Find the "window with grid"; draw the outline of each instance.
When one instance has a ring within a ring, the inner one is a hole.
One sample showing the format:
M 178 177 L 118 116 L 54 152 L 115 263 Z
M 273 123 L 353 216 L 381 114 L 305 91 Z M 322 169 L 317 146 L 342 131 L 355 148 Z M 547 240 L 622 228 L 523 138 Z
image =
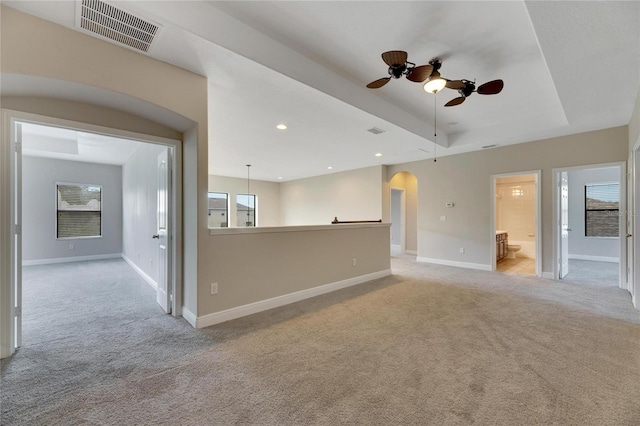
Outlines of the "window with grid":
M 244 226 L 247 227 L 256 227 L 256 196 L 253 194 L 236 194 L 237 218 L 237 225 L 240 227 Z
M 611 183 L 609 184 L 591 184 L 585 185 L 585 237 L 619 237 L 619 183 Z
M 208 194 L 208 228 L 227 227 L 229 226 L 228 221 L 229 217 L 228 212 L 228 193 L 210 192 Z
M 56 225 L 56 237 L 60 239 L 102 237 L 101 199 L 102 187 L 98 185 L 86 185 L 78 184 L 56 183 L 57 204 Z

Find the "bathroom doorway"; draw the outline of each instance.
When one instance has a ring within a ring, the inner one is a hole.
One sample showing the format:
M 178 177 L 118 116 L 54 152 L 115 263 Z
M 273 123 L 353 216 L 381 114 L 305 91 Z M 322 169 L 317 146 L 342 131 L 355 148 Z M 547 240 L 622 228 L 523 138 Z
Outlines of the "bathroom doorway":
M 492 176 L 492 192 L 493 210 L 491 239 L 492 251 L 492 263 L 494 271 L 535 276 L 541 276 L 540 211 L 540 171 L 531 171 L 497 175 Z

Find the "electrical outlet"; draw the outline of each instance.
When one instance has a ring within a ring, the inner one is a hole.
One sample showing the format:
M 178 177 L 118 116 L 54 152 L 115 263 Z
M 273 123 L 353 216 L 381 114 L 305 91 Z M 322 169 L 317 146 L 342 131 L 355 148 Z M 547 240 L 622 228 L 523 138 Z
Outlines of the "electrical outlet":
M 352 261 L 352 265 L 355 267 L 357 263 L 357 262 L 356 258 L 353 258 Z
M 444 216 L 440 216 L 440 221 L 446 221 L 446 216 L 442 215 Z
M 460 254 L 464 254 L 465 253 L 465 249 L 464 248 L 460 248 L 459 251 Z
M 73 244 L 69 244 L 69 250 L 73 250 L 75 249 L 75 245 Z
M 211 286 L 210 291 L 211 295 L 214 295 L 218 293 L 218 283 L 211 283 Z

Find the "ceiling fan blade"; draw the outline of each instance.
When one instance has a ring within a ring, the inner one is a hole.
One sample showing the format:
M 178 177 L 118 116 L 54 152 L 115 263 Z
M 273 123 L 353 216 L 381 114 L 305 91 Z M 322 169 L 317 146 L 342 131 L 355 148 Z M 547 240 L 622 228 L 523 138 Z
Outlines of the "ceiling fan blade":
M 433 65 L 423 65 L 415 67 L 407 76 L 407 79 L 414 82 L 422 82 L 428 78 L 431 74 L 433 70 Z
M 397 65 L 402 65 L 406 63 L 408 55 L 406 51 L 390 51 L 382 53 L 382 58 L 385 63 L 390 66 Z
M 390 82 L 391 77 L 385 77 L 387 78 L 382 78 L 374 81 L 366 85 L 368 86 L 365 87 L 372 89 L 376 89 L 381 87 L 388 83 L 389 80 Z
M 462 97 L 455 98 L 445 104 L 445 107 L 449 107 L 458 105 L 464 102 L 466 98 L 461 96 Z
M 445 87 L 456 90 L 462 89 L 465 87 L 465 83 L 463 81 L 459 80 L 447 80 L 446 85 Z
M 476 90 L 478 94 L 487 95 L 497 94 L 501 92 L 504 86 L 503 80 L 499 79 L 485 83 L 479 86 Z

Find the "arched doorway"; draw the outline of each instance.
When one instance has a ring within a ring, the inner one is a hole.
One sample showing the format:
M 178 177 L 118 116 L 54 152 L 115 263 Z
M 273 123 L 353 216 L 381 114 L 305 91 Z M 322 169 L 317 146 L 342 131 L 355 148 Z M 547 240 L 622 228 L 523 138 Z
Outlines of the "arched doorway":
M 417 206 L 418 182 L 416 176 L 409 172 L 401 171 L 393 175 L 389 182 L 390 192 L 390 207 L 391 237 L 391 255 L 401 255 L 406 254 L 413 255 L 417 255 L 418 248 L 417 227 Z

